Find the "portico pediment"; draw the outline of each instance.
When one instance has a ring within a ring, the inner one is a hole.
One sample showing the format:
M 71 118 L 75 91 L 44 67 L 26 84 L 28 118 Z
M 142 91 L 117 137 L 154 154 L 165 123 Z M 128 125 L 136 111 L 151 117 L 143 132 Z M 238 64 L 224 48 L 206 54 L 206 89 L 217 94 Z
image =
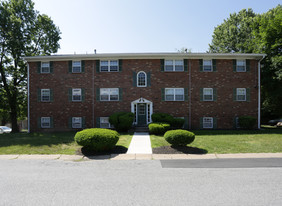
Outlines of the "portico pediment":
M 131 103 L 135 104 L 140 103 L 152 103 L 152 102 L 146 99 L 141 97 L 142 98 L 140 98 L 136 100 L 131 102 Z

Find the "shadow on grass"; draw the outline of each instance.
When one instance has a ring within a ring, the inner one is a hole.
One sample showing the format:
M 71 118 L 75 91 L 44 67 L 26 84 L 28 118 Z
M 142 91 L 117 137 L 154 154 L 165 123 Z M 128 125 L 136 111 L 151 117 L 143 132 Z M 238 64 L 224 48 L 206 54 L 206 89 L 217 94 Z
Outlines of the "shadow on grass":
M 0 134 L 0 147 L 4 147 L 16 145 L 22 145 L 41 146 L 46 145 L 48 146 L 62 144 L 69 144 L 74 142 L 74 137 L 76 132 L 56 132 L 54 133 L 18 133 Z
M 203 154 L 207 154 L 209 152 L 206 150 L 201 148 L 186 146 L 161 146 L 163 147 L 153 148 L 153 153 L 156 154 L 199 154 L 199 155 Z
M 260 130 L 190 130 L 197 135 L 244 135 L 261 134 L 282 134 L 282 129 L 280 128 L 263 128 Z
M 115 146 L 112 150 L 100 152 L 95 151 L 87 149 L 88 148 L 82 147 L 81 149 L 77 150 L 76 154 L 81 155 L 83 155 L 91 159 L 91 156 L 99 156 L 103 155 L 120 154 L 125 154 L 127 151 L 129 149 L 123 146 Z

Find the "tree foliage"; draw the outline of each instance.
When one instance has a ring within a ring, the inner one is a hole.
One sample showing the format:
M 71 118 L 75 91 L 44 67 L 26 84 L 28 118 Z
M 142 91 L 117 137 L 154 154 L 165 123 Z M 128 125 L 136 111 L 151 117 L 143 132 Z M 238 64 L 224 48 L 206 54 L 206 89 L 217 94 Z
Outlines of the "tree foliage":
M 34 9 L 34 3 L 30 0 L 9 0 L 0 2 L 0 73 L 1 75 L 0 84 L 3 89 L 0 95 L 1 97 L 1 101 L 7 100 L 13 132 L 18 132 L 17 123 L 17 119 L 19 115 L 26 106 L 24 105 L 26 102 L 27 66 L 23 59 L 24 56 L 47 55 L 57 52 L 59 46 L 60 32 L 51 19 L 51 18 L 46 15 L 42 15 Z
M 226 20 L 220 25 L 215 28 L 212 38 L 212 43 L 208 46 L 210 46 L 210 52 L 231 53 L 253 53 L 253 43 L 252 26 L 255 20 L 256 15 L 252 9 L 244 9 L 237 13 L 230 14 L 230 17 Z
M 282 50 L 282 6 L 279 5 L 275 8 L 270 10 L 266 13 L 257 16 L 256 21 L 253 32 L 255 43 L 255 47 L 254 52 L 267 54 L 267 56 L 263 62 L 263 66 L 261 75 L 262 77 L 262 99 L 264 100 L 262 106 L 262 111 L 264 116 L 275 117 L 282 117 L 282 106 L 281 108 L 282 100 L 282 58 L 281 54 Z
M 263 14 L 256 14 L 250 9 L 246 10 L 246 9 L 241 10 L 238 14 L 234 13 L 220 25 L 215 28 L 213 36 L 212 42 L 209 46 L 209 52 L 214 52 L 225 53 L 229 52 L 242 53 L 262 53 L 267 54 L 266 58 L 262 61 L 261 79 L 262 93 L 262 113 L 264 118 L 277 117 L 282 117 L 282 109 L 281 105 L 282 99 L 282 58 L 281 54 L 282 50 L 282 5 L 276 7 Z

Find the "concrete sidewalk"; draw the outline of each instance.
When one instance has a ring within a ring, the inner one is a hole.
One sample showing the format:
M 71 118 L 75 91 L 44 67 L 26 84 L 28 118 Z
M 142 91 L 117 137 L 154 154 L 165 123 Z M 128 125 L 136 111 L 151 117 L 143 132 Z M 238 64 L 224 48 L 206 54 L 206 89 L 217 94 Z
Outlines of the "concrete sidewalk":
M 127 154 L 152 154 L 152 151 L 150 138 L 149 133 L 145 132 L 135 132 L 133 136 L 127 152 Z
M 282 153 L 241 153 L 239 154 L 206 154 L 202 155 L 186 154 L 114 154 L 106 155 L 92 156 L 88 157 L 79 155 L 0 155 L 0 160 L 4 159 L 5 160 L 48 160 L 67 161 L 71 161 L 94 160 L 154 160 L 177 159 L 213 159 L 236 158 L 282 158 Z

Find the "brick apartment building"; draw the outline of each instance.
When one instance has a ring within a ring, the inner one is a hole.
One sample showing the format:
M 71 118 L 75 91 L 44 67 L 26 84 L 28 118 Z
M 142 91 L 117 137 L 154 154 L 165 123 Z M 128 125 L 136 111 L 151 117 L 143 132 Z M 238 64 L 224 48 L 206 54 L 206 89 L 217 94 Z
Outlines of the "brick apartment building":
M 228 54 L 194 53 L 122 53 L 117 54 L 59 55 L 27 57 L 25 59 L 28 63 L 28 119 L 30 132 L 41 131 L 65 131 L 83 128 L 100 127 L 110 127 L 108 118 L 111 114 L 121 111 L 133 112 L 135 116 L 134 125 L 145 125 L 151 122 L 151 115 L 158 112 L 168 113 L 176 117 L 185 118 L 185 128 L 192 129 L 230 129 L 235 128 L 238 117 L 248 115 L 256 118 L 258 129 L 260 124 L 260 60 L 265 56 L 261 54 Z

